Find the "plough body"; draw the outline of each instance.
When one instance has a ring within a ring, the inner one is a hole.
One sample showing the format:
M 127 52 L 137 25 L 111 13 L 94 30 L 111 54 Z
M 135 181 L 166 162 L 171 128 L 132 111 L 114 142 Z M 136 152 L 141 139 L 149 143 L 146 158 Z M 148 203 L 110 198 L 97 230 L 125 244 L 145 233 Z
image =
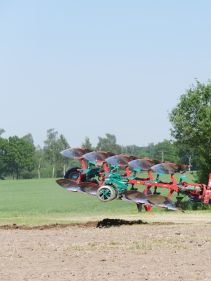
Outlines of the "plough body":
M 144 205 L 145 211 L 150 211 L 153 206 L 174 210 L 178 210 L 177 205 L 187 195 L 191 201 L 195 201 L 207 204 L 211 202 L 211 173 L 209 176 L 208 185 L 196 183 L 189 183 L 184 180 L 184 176 L 181 176 L 178 183 L 175 179 L 174 172 L 183 172 L 189 167 L 186 165 L 180 165 L 169 162 L 165 162 L 161 163 L 148 158 L 138 159 L 135 157 L 124 154 L 116 155 L 110 152 L 100 151 L 96 151 L 88 152 L 81 148 L 75 148 L 62 151 L 62 155 L 69 158 L 76 159 L 80 162 L 80 167 L 75 167 L 70 169 L 65 173 L 64 178 L 57 180 L 57 183 L 69 191 L 85 193 L 96 196 L 101 202 L 107 202 L 116 199 L 135 203 L 139 211 Z M 161 174 L 169 174 L 171 178 L 171 182 L 165 182 L 161 180 Z M 145 178 L 138 177 L 137 174 L 148 171 L 148 176 Z M 168 190 L 167 196 L 161 195 L 159 191 L 164 188 Z M 175 203 L 171 200 L 172 196 L 176 191 L 177 195 L 177 202 Z M 139 190 L 136 186 L 140 186 Z

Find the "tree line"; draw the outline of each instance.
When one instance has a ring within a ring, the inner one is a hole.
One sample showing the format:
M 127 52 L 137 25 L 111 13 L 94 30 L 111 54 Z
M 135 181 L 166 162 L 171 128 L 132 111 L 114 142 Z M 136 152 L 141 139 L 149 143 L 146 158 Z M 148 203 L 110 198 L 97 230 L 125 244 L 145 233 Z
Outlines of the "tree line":
M 117 143 L 116 135 L 107 133 L 105 136 L 99 136 L 97 145 L 93 146 L 88 137 L 85 137 L 84 142 L 80 146 L 91 150 L 101 150 L 110 151 L 116 154 L 124 153 L 136 156 L 141 158 L 146 157 L 162 161 L 168 161 L 187 164 L 191 164 L 191 169 L 197 169 L 200 180 L 206 184 L 208 175 L 211 171 L 211 82 L 204 84 L 196 81 L 196 84 L 189 89 L 180 97 L 180 101 L 170 113 L 169 118 L 172 125 L 171 134 L 174 141 L 164 140 L 156 144 L 151 143 L 143 147 L 132 145 L 123 146 Z M 47 130 L 46 137 L 43 147 L 35 147 L 32 134 L 28 134 L 22 137 L 12 136 L 8 138 L 4 138 L 4 129 L 0 129 L 0 179 L 11 178 L 17 179 L 24 178 L 36 178 L 59 177 L 63 175 L 66 169 L 72 166 L 78 166 L 77 161 L 64 158 L 59 152 L 72 146 L 65 137 L 54 129 Z
M 7 138 L 3 137 L 4 130 L 2 128 L 0 138 L 0 178 L 2 179 L 7 177 L 15 179 L 26 178 L 35 178 L 58 177 L 63 176 L 66 169 L 72 166 L 78 166 L 77 161 L 71 160 L 64 157 L 60 154 L 61 151 L 70 147 L 70 145 L 64 136 L 59 134 L 55 129 L 51 129 L 47 130 L 46 139 L 42 148 L 40 146 L 35 147 L 32 134 L 28 134 L 22 137 L 14 136 Z M 157 144 L 152 143 L 145 147 L 141 147 L 134 145 L 123 146 L 118 144 L 115 135 L 107 133 L 105 136 L 98 138 L 98 142 L 96 146 L 93 146 L 88 137 L 85 137 L 84 142 L 80 146 L 89 149 L 90 151 L 95 150 L 101 150 L 110 151 L 116 154 L 125 153 L 140 157 L 149 157 L 155 159 L 172 161 L 177 162 L 179 159 L 177 154 L 175 145 L 169 141 L 165 140 Z

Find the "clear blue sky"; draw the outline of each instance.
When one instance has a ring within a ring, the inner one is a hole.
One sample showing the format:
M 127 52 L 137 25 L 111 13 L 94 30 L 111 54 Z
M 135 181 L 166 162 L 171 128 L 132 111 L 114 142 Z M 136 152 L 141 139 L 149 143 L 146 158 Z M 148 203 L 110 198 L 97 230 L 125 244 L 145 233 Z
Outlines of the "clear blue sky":
M 13 135 L 22 136 L 31 132 L 36 144 L 43 145 L 47 129 L 54 128 L 66 137 L 71 146 L 79 146 L 87 135 L 95 145 L 98 137 L 108 133 L 116 134 L 118 144 L 127 144 L 146 145 L 151 142 L 159 142 L 165 138 L 170 139 L 170 125 L 167 114 L 177 103 L 181 94 L 193 84 L 196 78 L 202 82 L 207 82 L 211 77 L 211 15 L 211 1 L 178 0 L 158 1 L 125 0 L 88 1 L 18 0 L 0 0 L 0 127 L 6 130 L 5 137 Z

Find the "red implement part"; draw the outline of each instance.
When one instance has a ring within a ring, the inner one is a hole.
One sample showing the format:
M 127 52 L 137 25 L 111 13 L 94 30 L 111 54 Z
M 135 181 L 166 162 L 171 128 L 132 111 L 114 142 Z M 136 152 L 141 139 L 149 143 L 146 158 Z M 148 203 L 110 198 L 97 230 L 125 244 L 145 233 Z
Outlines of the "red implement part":
M 204 194 L 204 198 L 203 202 L 204 204 L 208 204 L 210 202 L 211 198 L 211 190 L 206 190 Z
M 80 162 L 82 169 L 86 169 L 86 165 L 84 159 L 82 158 L 81 157 Z
M 151 180 L 153 180 L 153 176 L 152 171 L 149 170 L 148 173 L 148 178 L 140 178 L 132 179 L 128 179 L 128 183 L 130 184 L 145 185 Z M 126 173 L 127 175 L 127 171 L 126 169 Z
M 106 162 L 105 163 L 104 161 L 103 166 L 103 170 L 106 174 L 109 170 Z
M 126 176 L 130 176 L 132 173 L 129 168 L 130 167 L 126 166 L 125 171 Z
M 152 207 L 150 205 L 146 205 L 145 203 L 144 207 L 146 211 L 146 212 L 150 212 Z
M 204 204 L 208 204 L 211 200 L 211 174 L 209 174 L 208 183 L 206 190 L 204 190 L 203 194 L 204 198 L 203 202 Z
M 144 185 L 145 186 L 144 193 L 146 196 L 148 193 L 150 188 L 152 187 L 165 188 L 170 190 L 167 197 L 170 199 L 173 193 L 179 191 L 179 186 L 178 188 L 177 183 L 174 177 L 174 175 L 171 175 L 171 182 L 164 182 L 160 181 L 158 182 L 154 181 L 150 182 L 153 178 L 152 172 L 150 170 L 148 173 L 149 177 L 148 178 L 138 179 L 129 179 L 128 182 L 130 184 Z
M 208 187 L 207 185 L 208 189 L 210 189 L 211 191 L 211 174 L 210 172 L 208 182 Z

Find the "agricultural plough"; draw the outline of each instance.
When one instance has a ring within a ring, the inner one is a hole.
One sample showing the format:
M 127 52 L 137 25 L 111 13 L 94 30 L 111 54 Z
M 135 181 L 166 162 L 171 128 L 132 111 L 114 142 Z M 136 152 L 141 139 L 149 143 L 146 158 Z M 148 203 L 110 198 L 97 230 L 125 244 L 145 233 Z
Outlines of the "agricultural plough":
M 57 183 L 68 191 L 78 192 L 93 195 L 103 202 L 107 202 L 116 199 L 135 203 L 139 211 L 144 207 L 146 211 L 150 211 L 152 207 L 159 207 L 171 210 L 178 210 L 178 205 L 184 197 L 188 197 L 190 201 L 200 202 L 204 204 L 211 203 L 211 174 L 209 174 L 208 184 L 192 183 L 186 182 L 183 174 L 187 169 L 189 165 L 180 165 L 170 162 L 160 162 L 147 158 L 139 159 L 135 157 L 124 154 L 114 155 L 113 153 L 104 151 L 93 151 L 89 152 L 82 148 L 66 149 L 60 153 L 67 158 L 78 160 L 80 167 L 74 167 L 66 171 L 63 179 L 58 179 Z M 170 178 L 170 182 L 162 181 L 162 174 L 169 174 Z M 162 189 L 168 189 L 167 197 L 161 194 Z M 175 176 L 177 172 L 181 173 L 179 181 L 176 181 Z M 172 201 L 172 195 L 176 192 L 176 202 Z M 139 177 L 143 172 L 147 173 L 147 177 Z

